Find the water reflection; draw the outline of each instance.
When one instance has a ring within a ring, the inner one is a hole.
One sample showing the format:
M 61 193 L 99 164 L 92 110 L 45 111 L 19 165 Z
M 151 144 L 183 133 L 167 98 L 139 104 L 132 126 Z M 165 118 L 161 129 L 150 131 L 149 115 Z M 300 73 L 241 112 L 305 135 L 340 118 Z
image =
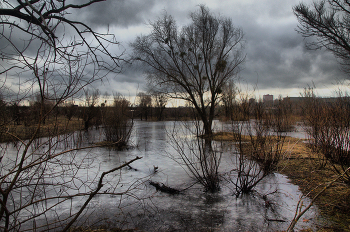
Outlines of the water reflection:
M 278 173 L 270 175 L 257 185 L 256 194 L 246 195 L 236 198 L 232 193 L 233 186 L 223 180 L 220 193 L 204 193 L 202 186 L 197 184 L 178 195 L 170 195 L 156 191 L 154 187 L 149 185 L 148 179 L 159 182 L 178 189 L 184 189 L 191 186 L 194 182 L 179 163 L 170 158 L 169 154 L 177 155 L 170 143 L 167 134 L 172 131 L 174 126 L 179 127 L 183 126 L 181 122 L 136 122 L 132 137 L 136 149 L 124 151 L 112 151 L 107 155 L 102 150 L 100 155 L 105 169 L 129 160 L 136 156 L 140 156 L 144 158 L 131 166 L 137 170 L 124 170 L 122 174 L 122 183 L 126 185 L 137 180 L 140 184 L 133 197 L 106 199 L 103 195 L 99 199 L 98 208 L 103 208 L 104 214 L 97 211 L 92 218 L 101 219 L 101 215 L 107 216 L 112 226 L 124 226 L 124 228 L 138 228 L 144 231 L 206 231 L 210 230 L 219 231 L 272 231 L 286 229 L 293 215 L 300 193 L 297 186 L 290 184 L 286 177 Z M 233 165 L 232 148 L 226 146 L 223 150 L 220 173 L 225 173 L 231 170 Z M 304 218 L 315 218 L 317 213 L 314 206 Z M 299 222 L 298 229 L 311 224 L 306 222 Z M 159 167 L 159 172 L 153 173 L 154 165 Z M 222 126 L 216 122 L 218 127 Z
M 80 173 L 82 180 L 89 175 L 95 175 L 104 171 L 109 170 L 138 156 L 144 158 L 132 164 L 132 168 L 124 168 L 120 173 L 116 173 L 107 177 L 105 189 L 114 188 L 121 192 L 131 190 L 125 195 L 121 196 L 99 195 L 90 203 L 88 212 L 80 219 L 80 223 L 95 225 L 107 225 L 112 227 L 129 228 L 137 228 L 144 231 L 268 231 L 285 230 L 293 216 L 300 193 L 297 186 L 290 184 L 288 179 L 284 176 L 276 173 L 268 176 L 256 186 L 256 194 L 246 195 L 236 198 L 233 194 L 233 185 L 223 179 L 221 183 L 221 190 L 216 193 L 204 192 L 202 186 L 198 184 L 187 174 L 185 169 L 169 155 L 176 156 L 176 150 L 171 146 L 168 135 L 175 128 L 184 126 L 181 122 L 146 122 L 136 121 L 131 139 L 136 148 L 123 151 L 110 150 L 106 148 L 98 148 L 87 151 L 79 151 L 76 155 L 80 157 L 89 158 L 90 167 Z M 235 160 L 232 156 L 232 148 L 228 146 L 223 146 L 219 174 L 228 173 L 233 167 Z M 149 180 L 159 182 L 180 190 L 191 187 L 177 195 L 171 195 L 156 191 L 154 187 L 149 185 Z M 93 130 L 83 135 L 87 144 L 103 139 L 103 134 L 98 130 Z M 69 211 L 71 206 L 77 210 L 83 201 L 79 201 L 60 206 L 59 212 L 63 214 Z M 310 211 L 306 213 L 305 218 L 315 218 L 317 211 L 313 206 Z M 299 222 L 298 228 L 309 225 L 312 220 L 308 222 Z M 158 166 L 158 172 L 154 173 L 154 166 Z M 223 127 L 220 123 L 216 122 L 216 127 Z

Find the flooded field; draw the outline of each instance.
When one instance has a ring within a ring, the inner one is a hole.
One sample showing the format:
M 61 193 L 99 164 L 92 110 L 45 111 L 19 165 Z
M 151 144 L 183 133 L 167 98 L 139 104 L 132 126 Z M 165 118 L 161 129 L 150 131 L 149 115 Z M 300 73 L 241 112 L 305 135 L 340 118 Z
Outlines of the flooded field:
M 92 189 L 96 185 L 97 177 L 103 172 L 114 168 L 138 156 L 143 158 L 115 173 L 109 174 L 105 180 L 101 195 L 97 195 L 89 204 L 87 212 L 82 215 L 78 221 L 78 225 L 82 224 L 95 226 L 104 225 L 108 227 L 131 228 L 136 228 L 142 231 L 269 231 L 286 230 L 295 212 L 295 208 L 301 194 L 296 185 L 291 184 L 286 177 L 278 173 L 270 174 L 259 183 L 252 194 L 237 197 L 233 194 L 234 187 L 226 175 L 234 168 L 235 160 L 232 145 L 228 143 L 216 143 L 214 147 L 220 150 L 221 160 L 219 171 L 221 178 L 220 184 L 221 190 L 216 193 L 209 193 L 204 191 L 203 186 L 199 184 L 189 175 L 187 170 L 180 160 L 170 138 L 175 128 L 185 127 L 182 122 L 148 122 L 136 121 L 131 139 L 133 147 L 123 151 L 118 151 L 106 148 L 97 148 L 79 151 L 74 154 L 74 160 L 80 160 L 82 167 L 79 172 L 75 174 L 77 179 L 82 182 L 89 182 Z M 38 224 L 67 215 L 81 207 L 86 198 L 82 197 L 67 201 L 52 209 L 51 213 L 37 219 Z M 317 208 L 312 207 L 298 224 L 298 228 L 313 227 L 317 216 Z M 80 140 L 87 145 L 103 140 L 103 133 L 98 130 L 91 130 L 90 132 L 82 134 Z M 149 183 L 153 181 L 181 191 L 179 194 L 170 194 L 159 191 Z M 177 138 L 193 139 L 192 135 L 182 130 L 177 130 Z M 119 195 L 108 194 L 111 189 L 124 194 Z M 227 127 L 217 122 L 216 127 L 220 129 Z M 16 149 L 8 147 L 8 150 L 15 153 Z M 64 167 L 56 166 L 51 169 L 64 169 Z M 63 163 L 66 156 L 68 162 L 69 154 L 62 157 Z M 79 187 L 75 193 L 72 189 L 71 195 L 79 192 Z M 62 145 L 56 151 L 66 148 Z M 74 185 L 79 186 L 79 182 L 73 182 Z M 68 174 L 63 178 L 70 178 Z M 56 177 L 53 181 L 58 181 Z M 85 189 L 87 185 L 82 185 Z M 303 135 L 299 132 L 299 136 Z

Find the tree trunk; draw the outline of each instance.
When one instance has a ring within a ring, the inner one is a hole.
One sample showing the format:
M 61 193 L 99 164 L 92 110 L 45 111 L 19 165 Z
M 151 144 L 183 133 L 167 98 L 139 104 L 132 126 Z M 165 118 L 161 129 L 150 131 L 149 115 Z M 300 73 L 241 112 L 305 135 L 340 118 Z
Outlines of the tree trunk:
M 203 122 L 204 136 L 207 137 L 211 137 L 212 135 L 212 121 L 210 120 L 205 120 L 207 121 L 202 120 Z

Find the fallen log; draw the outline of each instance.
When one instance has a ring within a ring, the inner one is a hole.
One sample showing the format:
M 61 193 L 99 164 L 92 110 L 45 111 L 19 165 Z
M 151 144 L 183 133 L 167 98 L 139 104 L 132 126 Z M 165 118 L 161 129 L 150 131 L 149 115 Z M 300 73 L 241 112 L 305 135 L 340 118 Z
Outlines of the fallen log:
M 150 181 L 150 185 L 154 186 L 158 192 L 159 189 L 159 191 L 171 194 L 179 194 L 180 192 L 181 191 L 167 186 L 162 183 L 158 183 L 156 182 Z
M 286 220 L 278 219 L 272 219 L 266 218 L 267 221 L 278 222 L 286 222 Z

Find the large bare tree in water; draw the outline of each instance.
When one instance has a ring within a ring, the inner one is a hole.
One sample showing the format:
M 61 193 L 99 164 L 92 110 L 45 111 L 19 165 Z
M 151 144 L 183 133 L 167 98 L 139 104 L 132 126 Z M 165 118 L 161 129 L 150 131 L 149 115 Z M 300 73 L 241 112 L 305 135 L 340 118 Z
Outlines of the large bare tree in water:
M 75 20 L 72 15 L 77 9 L 85 8 L 102 0 L 95 0 L 69 1 L 39 0 L 0 1 L 0 83 L 0 92 L 5 102 L 18 106 L 26 102 L 34 96 L 38 96 L 37 116 L 30 126 L 24 125 L 22 131 L 13 130 L 11 120 L 1 124 L 1 139 L 5 136 L 10 140 L 16 141 L 15 145 L 0 143 L 0 231 L 47 230 L 62 229 L 66 232 L 84 211 L 93 197 L 98 194 L 123 194 L 117 190 L 118 182 L 108 185 L 105 176 L 120 169 L 127 164 L 117 164 L 115 168 L 103 172 L 99 170 L 94 177 L 85 174 L 91 166 L 88 155 L 81 155 L 80 151 L 84 149 L 81 137 L 76 134 L 67 134 L 58 136 L 60 131 L 64 131 L 71 125 L 69 121 L 63 121 L 52 115 L 60 104 L 74 96 L 90 84 L 98 80 L 102 80 L 109 72 L 120 72 L 120 57 L 111 53 L 113 46 L 118 44 L 113 35 L 96 31 L 83 22 Z M 80 206 L 73 207 L 74 198 L 80 199 Z M 64 214 L 58 211 L 59 206 L 66 210 Z M 128 163 L 140 159 L 137 157 Z M 44 122 L 51 126 L 43 126 Z M 94 146 L 86 148 L 90 151 Z M 40 138 L 44 133 L 45 139 Z
M 141 61 L 145 66 L 147 70 L 149 81 L 156 88 L 160 91 L 165 92 L 174 98 L 182 99 L 191 103 L 195 109 L 203 123 L 204 132 L 207 136 L 212 134 L 212 123 L 215 113 L 215 107 L 218 103 L 223 86 L 231 79 L 239 73 L 241 65 L 245 58 L 243 52 L 243 33 L 241 29 L 234 27 L 231 19 L 217 16 L 211 13 L 203 4 L 199 9 L 191 14 L 192 23 L 179 29 L 171 15 L 166 15 L 151 24 L 153 30 L 149 35 L 137 37 L 136 41 L 132 45 L 134 53 L 134 59 Z

